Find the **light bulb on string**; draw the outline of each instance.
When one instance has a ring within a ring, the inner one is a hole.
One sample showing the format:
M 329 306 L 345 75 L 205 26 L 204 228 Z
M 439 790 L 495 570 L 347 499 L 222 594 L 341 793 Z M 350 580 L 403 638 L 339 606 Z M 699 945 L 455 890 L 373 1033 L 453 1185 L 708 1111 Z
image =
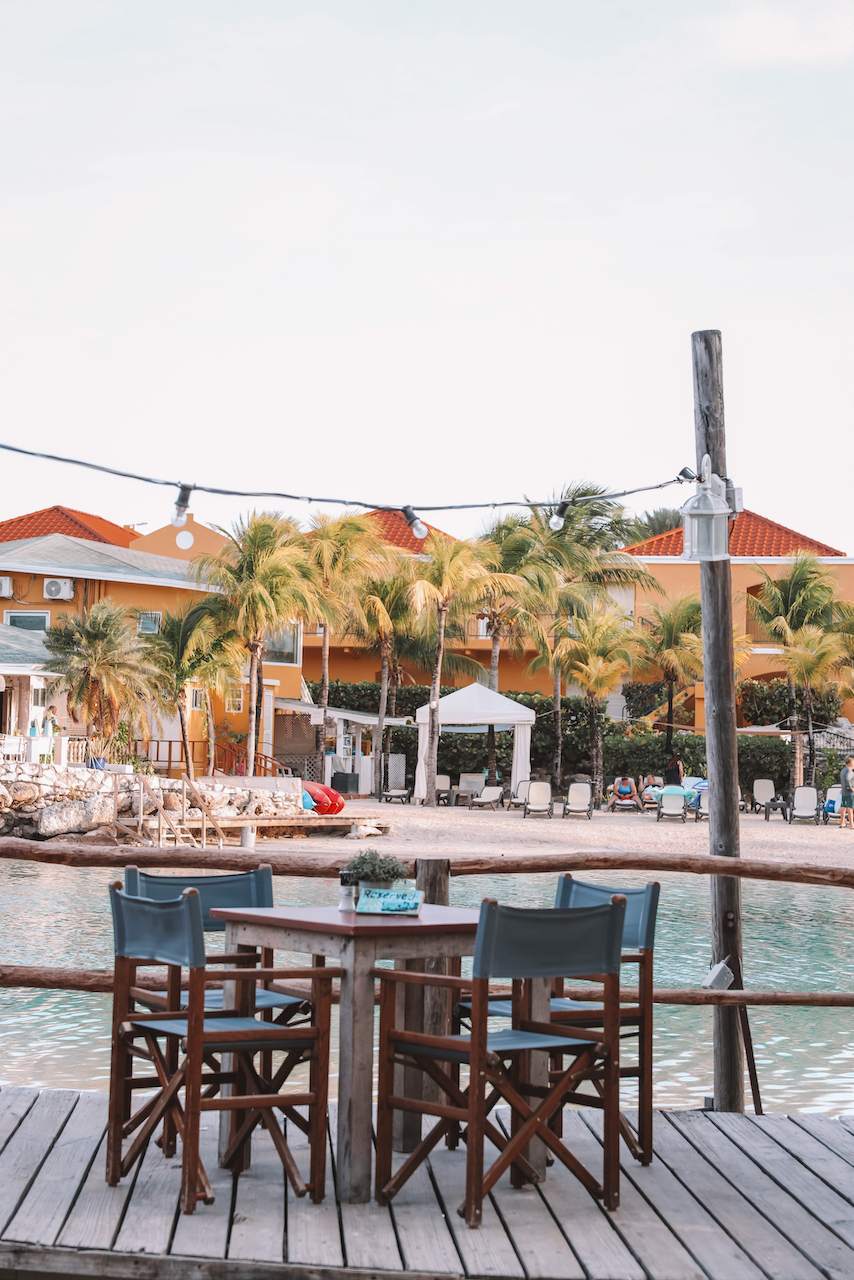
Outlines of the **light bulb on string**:
M 193 486 L 180 484 L 178 497 L 176 499 L 174 510 L 171 520 L 171 524 L 177 528 L 182 528 L 187 523 L 187 513 L 189 506 L 191 493 Z
M 420 519 L 411 505 L 406 505 L 400 509 L 415 538 L 422 541 L 427 538 L 429 531 L 427 527 Z
M 549 526 L 553 532 L 560 532 L 564 525 L 566 514 L 570 503 L 565 501 L 559 504 L 556 510 L 549 519 Z

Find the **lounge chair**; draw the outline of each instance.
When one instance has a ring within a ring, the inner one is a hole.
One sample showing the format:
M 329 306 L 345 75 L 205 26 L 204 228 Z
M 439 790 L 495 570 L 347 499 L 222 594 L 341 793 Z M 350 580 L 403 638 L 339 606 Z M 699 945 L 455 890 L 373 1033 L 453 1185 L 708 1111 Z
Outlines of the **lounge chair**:
M 525 802 L 523 812 L 523 818 L 527 818 L 529 814 L 541 814 L 553 818 L 553 803 L 551 793 L 551 784 L 547 782 L 532 782 L 529 787 L 528 796 Z
M 465 792 L 476 795 L 481 794 L 486 784 L 487 779 L 484 773 L 464 773 L 460 775 L 459 790 Z
M 825 798 L 825 806 L 830 802 L 834 802 L 840 798 L 841 794 L 841 785 L 834 785 L 828 788 Z M 829 811 L 824 806 L 823 811 L 823 821 L 826 826 L 831 819 L 841 821 L 841 810 Z
M 436 775 L 436 799 L 437 805 L 450 805 L 451 790 L 450 775 Z
M 787 820 L 787 806 L 785 801 L 776 795 L 776 787 L 772 779 L 756 779 L 753 784 L 753 806 L 755 813 L 764 808 L 766 821 L 770 821 L 770 814 L 772 810 L 781 810 L 784 821 Z
M 484 808 L 490 807 L 494 812 L 499 804 L 503 807 L 504 788 L 500 786 L 486 786 L 479 796 L 471 796 L 468 807 Z
M 703 818 L 709 818 L 710 814 L 709 801 L 709 794 L 708 790 L 699 792 L 695 813 L 695 822 L 699 821 Z
M 658 802 L 657 815 L 657 822 L 663 817 L 678 818 L 684 823 L 687 816 L 687 800 L 684 794 L 669 793 L 665 791 L 660 794 Z
M 515 807 L 523 807 L 527 801 L 529 788 L 531 784 L 530 780 L 526 779 L 518 783 L 515 793 L 512 794 L 508 802 L 508 808 L 511 809 Z
M 409 787 L 404 789 L 392 789 L 382 792 L 381 799 L 388 803 L 396 800 L 404 804 L 410 804 L 413 788 Z
M 795 787 L 793 799 L 788 814 L 788 820 L 790 824 L 795 820 L 813 820 L 817 826 L 820 822 L 821 806 L 817 788 L 810 786 Z
M 587 818 L 592 820 L 592 816 L 594 804 L 593 788 L 591 783 L 577 782 L 569 785 L 567 798 L 564 804 L 562 817 L 566 818 L 570 814 L 585 814 Z

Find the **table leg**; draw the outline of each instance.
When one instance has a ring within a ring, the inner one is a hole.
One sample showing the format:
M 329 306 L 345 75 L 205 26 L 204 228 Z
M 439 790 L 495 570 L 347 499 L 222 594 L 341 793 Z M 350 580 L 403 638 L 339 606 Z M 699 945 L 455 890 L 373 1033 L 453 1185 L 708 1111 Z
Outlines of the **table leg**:
M 550 1022 L 550 981 L 546 979 L 529 979 L 525 985 L 528 1003 L 526 1015 L 530 1020 L 545 1023 Z M 549 1059 L 547 1052 L 532 1052 L 527 1055 L 526 1075 L 529 1082 L 538 1086 L 548 1086 Z M 547 1148 L 540 1139 L 534 1138 L 527 1146 L 525 1155 L 543 1181 L 546 1176 L 546 1160 Z M 531 1105 L 537 1105 L 538 1099 L 530 1099 Z
M 230 1143 L 234 1130 L 244 1117 L 244 1113 L 231 1110 L 220 1111 L 218 1152 L 220 1165 Z M 241 1008 L 240 1001 L 246 1002 L 247 983 L 224 982 L 223 987 L 223 1008 Z M 256 946 L 237 944 L 235 940 L 236 928 L 233 924 L 227 922 L 225 934 L 225 951 L 232 954 L 239 951 L 244 951 L 250 954 L 256 952 Z M 236 1171 L 241 1172 L 247 1170 L 251 1163 L 251 1138 L 244 1144 Z M 236 1059 L 234 1054 L 222 1054 L 221 1058 L 222 1072 L 233 1072 L 236 1068 Z M 233 1085 L 225 1084 L 220 1087 L 221 1096 L 225 1097 L 234 1094 Z
M 371 1200 L 374 1006 L 374 980 L 371 974 L 375 961 L 376 946 L 372 938 L 342 940 L 338 963 L 344 972 L 341 979 L 339 1017 L 338 1161 L 337 1170 L 339 1197 L 348 1203 L 367 1203 Z
M 425 986 L 401 983 L 397 985 L 396 996 L 397 1002 L 396 1023 L 411 1031 L 423 1033 L 425 1029 Z M 422 1136 L 422 1114 L 395 1110 L 393 1118 L 393 1150 L 406 1153 L 414 1151 Z M 395 1066 L 395 1093 L 400 1096 L 421 1100 L 424 1077 L 422 1072 L 413 1067 Z M 395 967 L 416 972 L 424 972 L 428 965 L 427 961 L 420 959 L 395 961 Z

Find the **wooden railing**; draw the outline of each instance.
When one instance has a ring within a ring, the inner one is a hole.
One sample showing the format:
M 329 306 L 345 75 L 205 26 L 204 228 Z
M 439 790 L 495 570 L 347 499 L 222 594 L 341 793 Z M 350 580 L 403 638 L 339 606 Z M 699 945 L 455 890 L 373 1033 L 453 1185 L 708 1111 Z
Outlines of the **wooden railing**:
M 137 739 L 134 744 L 134 753 L 150 760 L 156 766 L 165 766 L 165 772 L 171 773 L 173 769 L 183 772 L 187 768 L 182 740 L 153 739 L 147 743 Z M 189 745 L 195 772 L 205 774 L 207 767 L 208 744 L 206 740 L 191 740 Z
M 245 776 L 247 771 L 248 753 L 245 747 L 223 742 L 218 740 L 216 746 L 216 768 L 223 773 L 236 776 Z M 255 759 L 254 777 L 272 777 L 285 775 L 287 766 L 275 758 L 256 750 Z

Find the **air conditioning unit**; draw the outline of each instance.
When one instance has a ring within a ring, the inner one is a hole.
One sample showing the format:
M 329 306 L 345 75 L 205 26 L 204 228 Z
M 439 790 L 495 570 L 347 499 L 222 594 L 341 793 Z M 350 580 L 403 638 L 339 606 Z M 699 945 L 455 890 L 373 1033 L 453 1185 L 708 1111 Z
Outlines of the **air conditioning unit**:
M 11 577 L 0 577 L 0 598 L 13 598 L 13 581 Z
M 69 600 L 73 599 L 74 593 L 74 581 L 70 578 L 45 578 L 43 594 L 45 599 L 54 600 Z

